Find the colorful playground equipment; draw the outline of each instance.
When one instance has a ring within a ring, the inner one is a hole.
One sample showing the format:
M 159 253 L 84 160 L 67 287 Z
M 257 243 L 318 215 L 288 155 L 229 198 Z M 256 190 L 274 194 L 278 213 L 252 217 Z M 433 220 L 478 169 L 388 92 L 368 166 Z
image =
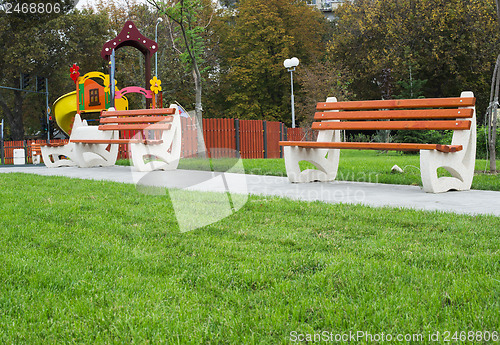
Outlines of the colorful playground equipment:
M 163 110 L 161 92 L 159 97 L 160 109 L 156 108 L 156 95 L 162 90 L 160 81 L 155 77 L 151 78 L 151 55 L 157 51 L 157 43 L 143 36 L 131 21 L 127 21 L 117 37 L 105 43 L 100 55 L 109 62 L 110 75 L 99 72 L 90 72 L 80 77 L 79 67 L 75 64 L 70 68 L 70 75 L 76 86 L 76 90 L 60 97 L 54 104 L 53 110 L 57 123 L 62 130 L 71 137 L 67 145 L 43 145 L 41 149 L 44 162 L 48 167 L 71 166 L 75 165 L 82 167 L 113 165 L 116 160 L 119 144 L 128 144 L 135 168 L 143 171 L 176 169 L 180 155 L 181 137 L 179 111 L 175 104 Z M 141 51 L 145 58 L 145 88 L 134 86 L 118 89 L 115 82 L 115 50 L 125 46 L 131 46 Z M 128 110 L 127 93 L 139 93 L 145 97 L 147 109 L 139 110 Z M 83 116 L 87 113 L 100 113 L 100 126 L 90 126 Z
M 156 108 L 156 96 L 161 89 L 161 81 L 155 77 L 151 78 L 151 57 L 158 49 L 157 43 L 142 35 L 132 21 L 127 21 L 117 37 L 105 43 L 101 51 L 101 56 L 110 63 L 110 75 L 99 72 L 90 72 L 80 77 L 79 67 L 75 63 L 70 69 L 70 75 L 76 86 L 76 90 L 62 96 L 55 101 L 53 107 L 54 116 L 58 125 L 66 134 L 70 135 L 75 115 L 78 113 L 83 118 L 85 113 L 99 113 L 112 107 L 118 110 L 128 110 L 128 101 L 125 95 L 129 93 L 138 93 L 145 96 L 147 108 Z M 124 46 L 130 46 L 136 48 L 144 55 L 145 65 L 145 87 L 131 86 L 119 90 L 116 86 L 115 77 L 115 65 L 114 52 Z M 160 108 L 162 102 L 160 93 Z
M 61 129 L 68 135 L 70 135 L 74 120 L 76 114 L 89 113 L 99 113 L 103 110 L 108 110 L 111 106 L 111 98 L 109 88 L 109 76 L 99 72 L 89 72 L 81 78 L 77 78 L 77 90 L 66 94 L 57 99 L 53 105 L 53 111 L 56 122 Z M 119 96 L 115 101 L 115 108 L 119 110 L 128 110 L 128 101 L 126 97 Z M 94 79 L 103 80 L 103 85 L 97 83 Z M 72 70 L 79 66 L 73 65 Z

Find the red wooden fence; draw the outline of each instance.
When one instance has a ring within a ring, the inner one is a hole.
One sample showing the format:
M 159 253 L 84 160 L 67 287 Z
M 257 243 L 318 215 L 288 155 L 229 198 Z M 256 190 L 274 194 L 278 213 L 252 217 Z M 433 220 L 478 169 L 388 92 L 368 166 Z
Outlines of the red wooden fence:
M 32 144 L 46 143 L 46 140 L 27 140 L 23 141 L 4 141 L 4 152 L 5 164 L 13 164 L 14 150 L 17 149 L 24 149 L 25 153 L 26 163 L 32 163 Z M 66 143 L 69 141 L 67 140 L 56 139 L 58 140 L 51 140 L 51 143 Z
M 203 132 L 207 153 L 213 158 L 234 157 L 238 151 L 242 158 L 280 158 L 282 155 L 279 140 L 315 140 L 315 135 L 312 131 L 301 128 L 286 128 L 281 122 L 271 121 L 224 119 L 203 119 Z M 198 136 L 196 122 L 191 118 L 181 118 L 182 142 L 181 157 L 192 157 L 197 155 Z M 23 141 L 4 141 L 5 164 L 13 164 L 13 149 L 24 149 L 27 163 L 31 163 L 31 143 L 45 143 L 45 140 L 27 140 Z M 127 145 L 120 145 L 118 159 L 125 159 L 129 157 Z M 134 137 L 134 132 L 131 131 L 125 135 L 129 138 Z M 67 142 L 67 140 L 50 140 L 54 143 Z

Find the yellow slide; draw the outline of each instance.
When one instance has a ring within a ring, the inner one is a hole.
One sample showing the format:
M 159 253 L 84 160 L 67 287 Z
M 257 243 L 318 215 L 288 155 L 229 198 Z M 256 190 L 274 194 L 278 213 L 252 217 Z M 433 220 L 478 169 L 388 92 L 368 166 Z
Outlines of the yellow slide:
M 60 97 L 54 102 L 53 107 L 53 113 L 58 126 L 68 135 L 70 135 L 74 117 L 77 111 L 76 96 L 76 91 L 74 91 L 64 95 Z M 124 110 L 128 109 L 128 101 L 126 97 L 123 97 L 119 99 L 115 99 L 115 106 L 117 110 Z
M 76 91 L 74 91 L 64 95 L 60 97 L 54 102 L 53 107 L 53 113 L 56 121 L 59 127 L 68 135 L 71 133 L 72 123 L 73 125 L 73 119 L 76 113 L 77 108 L 76 99 Z

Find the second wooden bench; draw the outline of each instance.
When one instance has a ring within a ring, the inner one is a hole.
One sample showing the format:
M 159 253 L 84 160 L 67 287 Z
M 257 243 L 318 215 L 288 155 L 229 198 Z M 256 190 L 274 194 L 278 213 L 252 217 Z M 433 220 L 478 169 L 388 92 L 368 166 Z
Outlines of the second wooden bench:
M 75 145 L 73 158 L 79 167 L 104 166 L 115 165 L 119 144 L 127 144 L 134 167 L 140 171 L 163 170 L 169 170 L 176 169 L 180 158 L 181 142 L 181 131 L 179 111 L 177 105 L 172 105 L 168 108 L 132 110 L 117 111 L 111 110 L 101 112 L 99 126 L 90 126 L 78 117 L 75 121 L 69 142 Z M 135 133 L 131 138 L 131 133 Z
M 281 141 L 280 145 L 284 146 L 285 162 L 288 176 L 291 182 L 331 181 L 336 179 L 339 160 L 339 149 L 420 151 L 420 166 L 423 188 L 427 192 L 437 193 L 452 190 L 465 190 L 470 189 L 474 173 L 476 146 L 476 126 L 475 99 L 472 92 L 462 92 L 461 97 L 451 98 L 363 101 L 339 102 L 333 97 L 322 103 L 318 103 L 312 129 L 320 131 L 316 142 L 292 141 Z M 392 143 L 340 142 L 340 130 L 454 130 L 452 142 L 447 145 L 432 143 Z M 299 161 L 308 161 L 318 168 L 301 171 Z M 451 176 L 438 177 L 437 170 L 441 167 L 446 169 Z

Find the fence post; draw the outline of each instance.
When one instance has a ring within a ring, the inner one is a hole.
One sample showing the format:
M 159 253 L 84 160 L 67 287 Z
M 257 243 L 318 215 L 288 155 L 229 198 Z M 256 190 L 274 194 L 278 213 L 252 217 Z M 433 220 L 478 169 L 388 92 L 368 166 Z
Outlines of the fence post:
M 0 152 L 1 164 L 3 165 L 5 164 L 4 149 L 4 120 L 2 119 L 0 123 L 0 148 L 1 154 Z
M 25 157 L 25 164 L 29 163 L 28 162 L 28 151 L 27 140 L 24 140 L 23 142 Z
M 268 158 L 268 148 L 267 131 L 267 121 L 265 120 L 263 120 L 263 144 L 264 154 L 264 158 Z
M 241 157 L 241 153 L 240 151 L 241 147 L 240 138 L 240 132 L 239 119 L 234 119 L 235 137 L 235 148 L 239 155 L 238 159 L 239 158 Z
M 284 123 L 280 122 L 280 141 L 284 141 Z M 281 146 L 279 147 L 280 153 L 280 158 L 283 158 L 283 146 Z
M 0 143 L 1 159 L 1 164 L 4 165 L 5 165 L 5 157 L 4 142 L 3 138 L 1 138 Z

